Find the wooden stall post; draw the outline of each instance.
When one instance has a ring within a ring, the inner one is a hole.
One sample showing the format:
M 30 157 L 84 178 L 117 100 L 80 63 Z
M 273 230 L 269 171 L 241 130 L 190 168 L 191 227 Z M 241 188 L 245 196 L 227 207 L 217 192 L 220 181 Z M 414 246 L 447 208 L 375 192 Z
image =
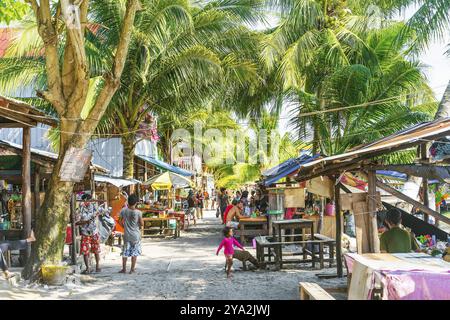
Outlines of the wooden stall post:
M 429 207 L 428 188 L 428 180 L 425 176 L 422 181 L 423 198 L 423 202 L 426 207 Z M 428 158 L 427 155 L 427 148 L 426 150 L 427 143 L 420 145 L 421 160 L 427 162 Z M 423 213 L 423 217 L 425 222 L 429 223 L 429 215 L 425 213 Z
M 343 277 L 342 253 L 342 233 L 341 216 L 340 193 L 340 187 L 339 183 L 336 183 L 337 181 L 336 179 L 335 183 L 334 190 L 335 211 L 336 223 L 336 252 L 337 272 L 337 276 L 339 277 Z
M 370 246 L 371 252 L 376 253 L 380 253 L 380 246 L 378 234 L 377 215 L 377 208 L 376 179 L 375 170 L 368 170 L 368 209 L 370 220 L 369 226 L 370 234 Z
M 72 193 L 70 204 L 70 216 L 71 222 L 72 242 L 72 246 L 71 255 L 72 265 L 76 265 L 77 263 L 77 252 L 76 233 L 76 227 L 75 210 L 75 206 L 76 198 L 75 193 Z
M 34 188 L 35 208 L 35 220 L 37 216 L 40 209 L 40 166 L 36 164 L 35 163 L 34 182 Z
M 31 230 L 31 177 L 31 131 L 30 127 L 23 127 L 23 139 L 22 162 L 22 206 L 23 228 L 23 238 L 27 238 L 30 234 Z M 29 244 L 27 248 L 22 254 L 23 259 L 24 257 L 23 263 L 25 263 L 29 256 L 31 248 Z

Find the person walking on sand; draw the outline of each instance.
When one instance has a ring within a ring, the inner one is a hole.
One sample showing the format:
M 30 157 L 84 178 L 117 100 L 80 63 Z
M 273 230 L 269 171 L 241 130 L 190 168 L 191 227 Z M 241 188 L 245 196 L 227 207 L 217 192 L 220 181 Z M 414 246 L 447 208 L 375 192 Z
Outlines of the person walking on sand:
M 8 279 L 14 277 L 15 275 L 9 272 L 7 262 L 4 256 L 4 252 L 5 253 L 9 250 L 23 250 L 27 248 L 28 244 L 33 242 L 36 241 L 33 230 L 32 229 L 30 236 L 26 239 L 22 240 L 8 241 L 0 241 L 0 268 L 3 272 L 5 278 Z
M 234 246 L 236 246 L 243 250 L 245 250 L 244 249 L 240 243 L 233 237 L 233 232 L 232 228 L 228 227 L 224 227 L 223 232 L 224 238 L 220 244 L 216 252 L 216 255 L 218 255 L 221 249 L 224 248 L 224 253 L 226 261 L 227 268 L 226 273 L 227 271 L 227 276 L 229 279 L 232 275 L 231 274 L 231 268 L 233 264 L 233 256 L 235 252 L 234 250 Z
M 142 212 L 136 209 L 136 205 L 138 202 L 138 195 L 133 194 L 128 197 L 128 208 L 125 208 L 120 212 L 119 223 L 124 229 L 124 241 L 122 253 L 122 268 L 118 273 L 126 273 L 127 259 L 129 257 L 131 257 L 131 265 L 130 274 L 134 273 L 136 268 L 137 257 L 142 254 L 141 243 L 141 233 L 140 231 L 143 225 Z
M 203 192 L 200 190 L 198 190 L 195 196 L 196 210 L 197 219 L 203 219 L 203 215 L 204 199 Z
M 99 265 L 100 257 L 100 244 L 99 233 L 96 221 L 97 211 L 92 202 L 90 202 L 91 198 L 90 194 L 85 194 L 81 197 L 83 201 L 79 209 L 80 218 L 76 225 L 80 226 L 81 241 L 81 245 L 80 254 L 83 255 L 86 268 L 81 274 L 87 274 L 91 273 L 89 262 L 90 253 L 94 254 L 96 262 L 96 272 L 102 272 Z
M 196 225 L 196 203 L 194 194 L 193 190 L 189 190 L 187 201 L 188 205 L 188 217 L 189 219 L 192 217 L 194 221 L 194 225 Z

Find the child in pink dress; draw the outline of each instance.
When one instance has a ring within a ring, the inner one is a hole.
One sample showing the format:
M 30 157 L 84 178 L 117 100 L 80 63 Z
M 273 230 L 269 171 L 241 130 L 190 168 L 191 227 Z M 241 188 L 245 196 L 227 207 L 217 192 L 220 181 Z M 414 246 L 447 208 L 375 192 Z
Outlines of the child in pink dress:
M 243 250 L 245 250 L 244 249 L 240 243 L 233 237 L 233 229 L 230 227 L 225 227 L 223 231 L 223 233 L 225 237 L 220 244 L 217 250 L 216 255 L 218 255 L 223 246 L 224 250 L 224 254 L 226 259 L 227 269 L 227 278 L 231 277 L 231 268 L 233 264 L 234 246 L 236 246 Z

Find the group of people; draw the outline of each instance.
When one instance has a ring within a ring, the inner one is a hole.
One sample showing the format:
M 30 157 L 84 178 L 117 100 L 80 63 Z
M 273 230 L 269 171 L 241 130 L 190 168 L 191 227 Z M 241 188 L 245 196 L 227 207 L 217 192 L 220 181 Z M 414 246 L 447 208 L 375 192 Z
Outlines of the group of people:
M 141 229 L 143 225 L 142 212 L 135 208 L 140 198 L 135 194 L 131 194 L 127 199 L 127 205 L 121 211 L 119 217 L 118 222 L 124 229 L 122 254 L 122 268 L 119 273 L 126 273 L 127 258 L 131 257 L 131 265 L 130 274 L 135 272 L 137 259 L 142 253 L 141 244 Z M 92 272 L 89 261 L 92 253 L 95 257 L 96 265 L 95 272 L 101 272 L 100 263 L 100 240 L 98 226 L 96 222 L 99 213 L 92 202 L 89 194 L 84 194 L 82 198 L 83 201 L 78 210 L 79 219 L 75 225 L 79 226 L 81 237 L 81 244 L 80 253 L 83 257 L 86 268 L 81 274 L 88 274 Z
M 224 238 L 217 249 L 216 256 L 223 248 L 226 262 L 226 269 L 227 277 L 232 277 L 231 269 L 234 259 L 251 262 L 256 268 L 264 268 L 264 265 L 260 264 L 255 257 L 250 254 L 233 236 L 233 229 L 237 229 L 240 219 L 243 217 L 249 216 L 256 210 L 264 213 L 268 206 L 267 196 L 264 195 L 260 189 L 251 191 L 250 196 L 247 190 L 242 191 L 238 190 L 233 194 L 228 192 L 225 188 L 221 188 L 217 196 L 217 200 L 218 206 L 216 215 L 217 217 L 221 216 L 222 223 L 226 225 L 223 231 Z M 236 246 L 240 250 L 235 250 Z
M 194 223 L 195 226 L 197 222 L 197 219 L 203 219 L 203 208 L 207 209 L 209 204 L 210 197 L 208 192 L 206 191 L 198 190 L 195 192 L 191 189 L 188 193 L 187 202 L 187 206 L 189 215 L 193 217 Z
M 218 206 L 216 214 L 217 218 L 220 215 L 224 225 L 228 220 L 226 214 L 233 208 L 231 219 L 239 218 L 240 214 L 244 216 L 249 216 L 256 210 L 264 214 L 268 207 L 268 199 L 266 194 L 261 189 L 253 190 L 250 193 L 246 190 L 243 191 L 237 190 L 234 194 L 225 188 L 221 188 L 217 195 L 217 200 Z

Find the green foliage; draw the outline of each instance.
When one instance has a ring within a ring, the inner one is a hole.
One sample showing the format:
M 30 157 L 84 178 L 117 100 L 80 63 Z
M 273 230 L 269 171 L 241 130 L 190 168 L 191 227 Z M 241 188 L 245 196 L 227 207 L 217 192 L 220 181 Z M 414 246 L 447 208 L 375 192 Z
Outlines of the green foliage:
M 29 11 L 30 7 L 23 1 L 19 0 L 2 0 L 0 3 L 0 22 L 5 22 L 8 26 L 12 21 L 19 20 L 25 16 Z

